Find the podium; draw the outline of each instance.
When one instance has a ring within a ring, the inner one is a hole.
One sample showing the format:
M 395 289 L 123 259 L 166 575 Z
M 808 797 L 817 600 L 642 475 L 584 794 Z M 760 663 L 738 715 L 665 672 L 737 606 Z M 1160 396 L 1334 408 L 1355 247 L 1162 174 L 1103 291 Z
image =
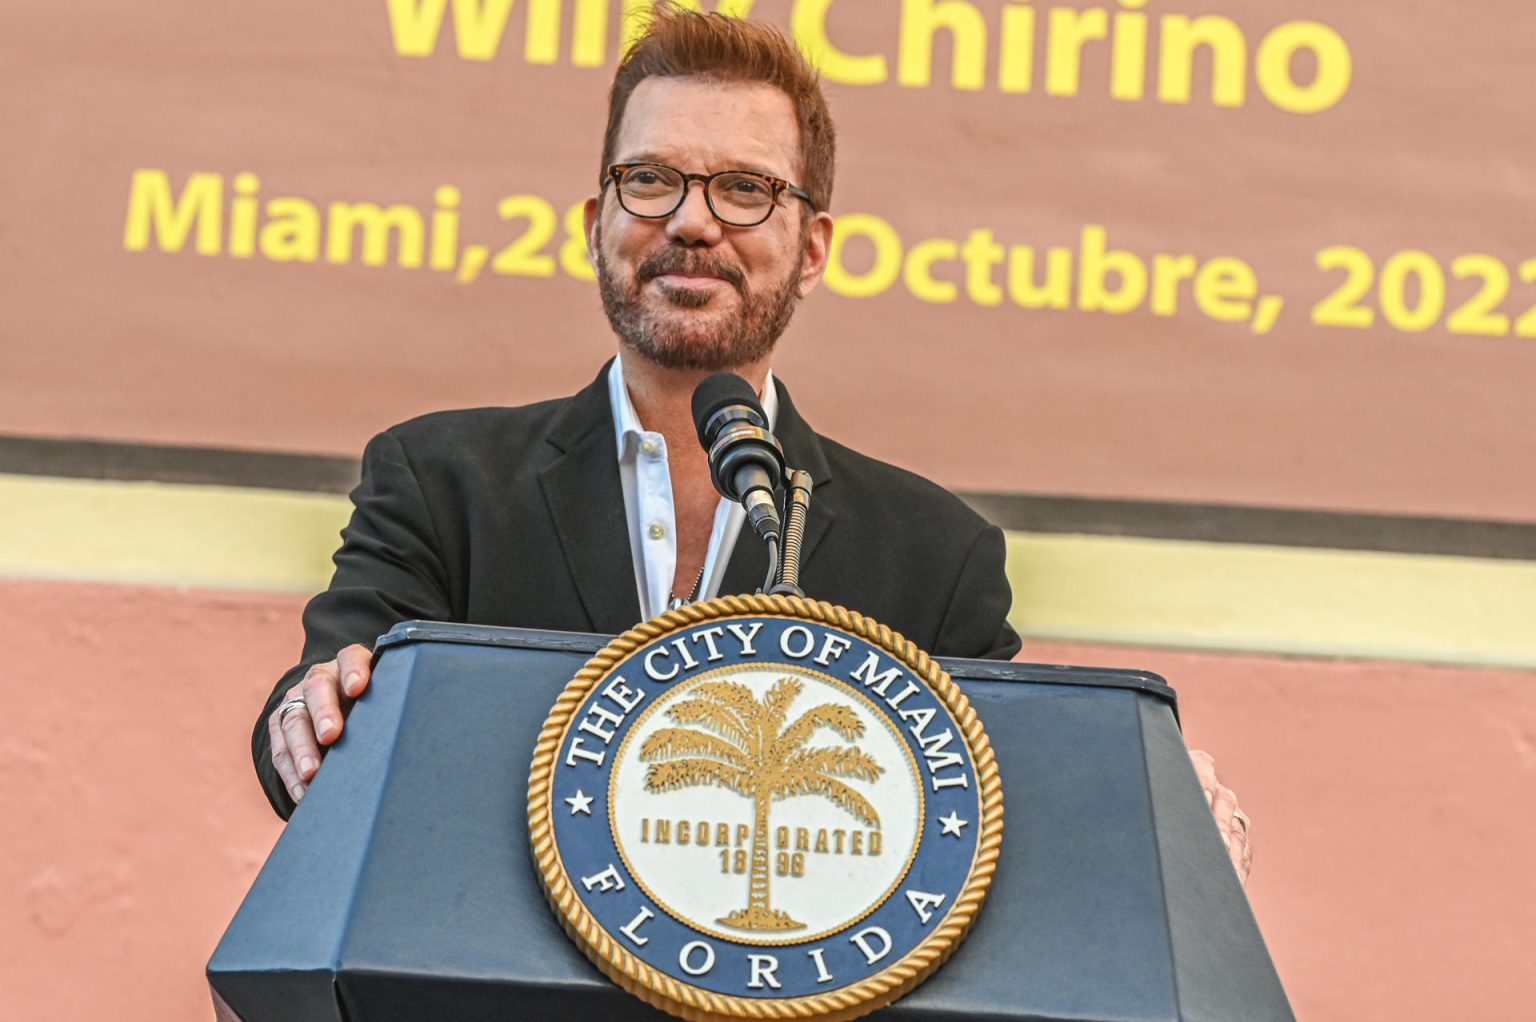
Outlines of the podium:
M 495 1019 L 621 1020 L 670 1018 L 607 981 L 566 936 L 545 901 L 528 850 L 526 783 L 533 747 L 548 710 L 571 677 L 608 639 L 602 636 L 407 621 L 383 637 L 372 682 L 213 954 L 207 974 L 216 997 L 245 1022 Z M 1264 1022 L 1294 1017 L 1198 785 L 1179 732 L 1174 692 L 1158 676 L 1142 672 L 968 660 L 940 660 L 980 715 L 996 754 L 1004 792 L 1005 826 L 1001 856 L 987 903 L 952 959 L 916 991 L 870 1017 L 894 1020 L 974 1019 L 1091 1022 L 1194 1020 Z

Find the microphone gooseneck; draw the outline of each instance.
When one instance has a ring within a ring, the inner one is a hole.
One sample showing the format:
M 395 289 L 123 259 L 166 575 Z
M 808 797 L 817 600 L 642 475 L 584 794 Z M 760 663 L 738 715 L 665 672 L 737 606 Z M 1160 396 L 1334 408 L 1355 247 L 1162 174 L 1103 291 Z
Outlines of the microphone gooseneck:
M 708 453 L 712 483 L 725 498 L 743 504 L 755 532 L 766 541 L 771 536 L 777 545 L 781 524 L 775 494 L 785 475 L 785 462 L 781 446 L 768 428 L 767 418 L 750 384 L 733 373 L 717 373 L 700 382 L 692 398 L 692 413 L 700 442 Z
M 799 584 L 799 572 L 803 542 L 813 487 L 813 479 L 809 472 L 791 469 L 789 477 L 782 551 L 778 551 L 777 566 L 770 569 L 771 584 L 766 591 L 771 594 L 805 596 Z

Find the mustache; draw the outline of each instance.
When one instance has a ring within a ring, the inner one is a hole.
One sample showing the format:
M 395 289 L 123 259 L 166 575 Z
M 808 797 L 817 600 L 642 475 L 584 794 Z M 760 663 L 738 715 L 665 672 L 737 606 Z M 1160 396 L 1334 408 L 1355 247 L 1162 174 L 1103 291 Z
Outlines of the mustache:
M 673 248 L 664 248 L 653 253 L 640 263 L 636 272 L 637 283 L 643 284 L 659 276 L 671 273 L 704 274 L 715 276 L 726 281 L 740 292 L 744 286 L 744 274 L 740 270 L 719 257 L 702 252 Z

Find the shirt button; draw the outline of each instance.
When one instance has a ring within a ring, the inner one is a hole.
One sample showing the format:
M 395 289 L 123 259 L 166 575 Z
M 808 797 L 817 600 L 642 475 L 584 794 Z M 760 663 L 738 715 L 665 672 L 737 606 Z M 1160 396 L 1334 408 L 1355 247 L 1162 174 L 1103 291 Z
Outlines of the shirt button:
M 640 446 L 642 452 L 648 456 L 654 457 L 658 454 L 660 447 L 658 443 L 651 439 L 644 439 Z
M 666 528 L 661 522 L 653 522 L 648 529 L 648 534 L 651 539 L 658 540 L 665 538 L 666 534 Z

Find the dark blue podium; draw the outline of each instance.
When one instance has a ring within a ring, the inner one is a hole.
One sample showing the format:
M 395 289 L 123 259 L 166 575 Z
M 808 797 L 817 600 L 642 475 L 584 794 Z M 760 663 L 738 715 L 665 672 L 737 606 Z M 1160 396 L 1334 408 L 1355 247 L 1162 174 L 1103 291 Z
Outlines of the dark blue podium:
M 533 748 L 547 711 L 571 676 L 608 640 L 601 636 L 410 622 L 384 636 L 372 683 L 208 963 L 209 984 L 242 1020 L 363 1022 L 380 1019 L 667 1019 L 605 979 L 566 936 L 545 902 L 527 848 L 526 781 Z M 895 1020 L 981 1019 L 1078 1022 L 1291 1020 L 1292 1012 L 1192 771 L 1177 725 L 1174 693 L 1158 676 L 1139 672 L 946 659 L 944 664 L 980 714 L 995 750 L 1003 784 L 1006 822 L 1001 857 L 989 897 L 973 929 L 948 964 L 917 990 L 874 1016 Z

